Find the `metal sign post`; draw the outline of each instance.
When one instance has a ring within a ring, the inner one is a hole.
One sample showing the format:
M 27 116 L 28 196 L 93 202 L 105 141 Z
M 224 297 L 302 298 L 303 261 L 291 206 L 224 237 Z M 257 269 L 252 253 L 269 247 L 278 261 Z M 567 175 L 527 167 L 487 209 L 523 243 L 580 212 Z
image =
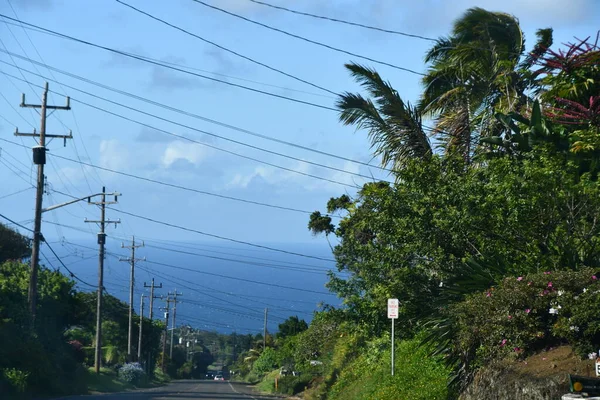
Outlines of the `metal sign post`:
M 394 330 L 394 322 L 398 317 L 398 313 L 399 303 L 398 299 L 388 299 L 387 308 L 388 314 L 388 318 L 392 320 L 391 341 L 391 375 L 394 376 L 394 358 L 395 352 L 394 339 L 395 335 Z

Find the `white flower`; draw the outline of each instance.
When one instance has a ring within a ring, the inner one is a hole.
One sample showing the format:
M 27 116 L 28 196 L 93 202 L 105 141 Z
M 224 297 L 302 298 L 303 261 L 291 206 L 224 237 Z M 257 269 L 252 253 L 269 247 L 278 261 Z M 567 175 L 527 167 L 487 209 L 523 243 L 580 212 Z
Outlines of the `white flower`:
M 558 296 L 562 296 L 564 293 L 564 291 L 563 290 L 559 290 L 558 292 Z
M 584 288 L 583 291 L 583 293 L 586 293 L 587 292 L 587 288 Z
M 575 326 L 570 326 L 569 329 L 576 332 L 579 332 L 579 327 Z
M 588 354 L 588 358 L 591 360 L 596 359 L 597 355 L 597 353 L 593 352 Z
M 558 309 L 552 308 L 550 308 L 549 311 L 550 314 L 558 314 Z

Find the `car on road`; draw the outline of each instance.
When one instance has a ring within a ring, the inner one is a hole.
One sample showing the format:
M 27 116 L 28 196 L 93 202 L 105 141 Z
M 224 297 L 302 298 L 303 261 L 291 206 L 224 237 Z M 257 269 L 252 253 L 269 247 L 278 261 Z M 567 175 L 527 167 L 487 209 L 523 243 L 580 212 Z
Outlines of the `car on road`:
M 224 375 L 218 374 L 220 375 L 216 375 L 214 378 L 215 381 L 223 381 L 225 380 L 223 376 Z

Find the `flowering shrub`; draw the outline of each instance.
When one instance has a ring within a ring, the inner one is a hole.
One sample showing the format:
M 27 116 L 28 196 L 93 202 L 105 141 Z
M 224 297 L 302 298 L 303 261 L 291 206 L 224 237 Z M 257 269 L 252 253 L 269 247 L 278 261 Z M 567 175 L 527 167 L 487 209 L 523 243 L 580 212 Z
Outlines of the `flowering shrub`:
M 119 378 L 124 381 L 130 383 L 134 384 L 138 384 L 142 382 L 143 378 L 145 377 L 145 373 L 143 369 L 139 363 L 135 362 L 136 363 L 128 363 L 124 365 L 119 370 Z
M 524 276 L 506 278 L 497 287 L 493 287 L 482 293 L 472 295 L 450 309 L 456 323 L 457 333 L 455 344 L 455 351 L 463 354 L 462 359 L 472 367 L 480 366 L 495 358 L 518 358 L 542 349 L 565 343 L 570 344 L 580 356 L 584 356 L 600 347 L 600 320 L 597 316 L 600 311 L 600 286 L 594 269 L 586 268 L 576 271 L 547 271 Z

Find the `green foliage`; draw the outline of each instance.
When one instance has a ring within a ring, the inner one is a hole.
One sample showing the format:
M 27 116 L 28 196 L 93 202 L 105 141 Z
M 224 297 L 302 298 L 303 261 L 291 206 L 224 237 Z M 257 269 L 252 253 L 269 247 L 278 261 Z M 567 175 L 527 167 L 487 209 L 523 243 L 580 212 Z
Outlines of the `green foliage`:
M 428 355 L 428 350 L 420 346 L 420 342 L 418 338 L 397 343 L 395 355 L 395 375 L 391 377 L 390 368 L 391 353 L 390 348 L 390 341 L 389 336 L 372 341 L 360 351 L 359 355 L 341 371 L 327 398 L 331 400 L 354 399 L 358 400 L 365 399 L 392 400 L 399 399 L 422 400 L 437 399 L 441 400 L 447 398 L 447 390 L 446 383 L 449 370 L 445 368 L 441 358 L 433 358 Z
M 468 366 L 471 371 L 494 360 L 506 358 L 518 359 L 541 350 L 564 343 L 569 343 L 582 356 L 596 350 L 600 339 L 600 324 L 595 316 L 595 312 L 600 306 L 599 284 L 594 269 L 584 268 L 577 271 L 550 271 L 506 278 L 496 286 L 484 292 L 471 295 L 466 300 L 451 307 L 448 312 L 455 320 L 458 332 L 453 345 L 454 351 L 461 355 L 461 363 Z
M 3 374 L 5 379 L 11 387 L 12 391 L 20 394 L 24 393 L 26 388 L 27 388 L 27 384 L 30 373 L 13 368 L 3 370 Z
M 142 367 L 139 363 L 126 363 L 119 369 L 118 373 L 119 379 L 123 381 L 137 386 L 138 385 L 143 382 L 146 377 L 146 375 Z
M 39 271 L 38 282 L 39 286 L 38 313 L 35 329 L 31 330 L 27 305 L 27 293 L 29 269 L 27 265 L 12 261 L 0 264 L 0 370 L 14 369 L 28 375 L 26 394 L 58 394 L 82 391 L 81 376 L 82 371 L 76 360 L 76 349 L 68 344 L 63 335 L 65 328 L 73 319 L 72 311 L 75 303 L 73 289 L 74 283 L 60 273 L 42 267 Z
M 261 354 L 255 362 L 254 362 L 252 370 L 256 375 L 260 376 L 272 370 L 277 366 L 277 358 L 275 350 L 269 347 L 267 347 Z
M 284 338 L 298 334 L 304 331 L 309 327 L 306 321 L 300 319 L 296 316 L 291 316 L 282 323 L 278 325 L 278 331 L 276 335 L 277 338 Z
M 293 375 L 284 376 L 278 379 L 278 387 L 276 392 L 289 395 L 293 395 L 298 393 L 304 390 L 312 379 L 312 375 L 308 374 L 303 374 L 299 376 L 291 376 Z
M 298 365 L 306 367 L 311 360 L 318 360 L 323 357 L 329 356 L 335 346 L 335 342 L 339 333 L 338 328 L 340 323 L 337 317 L 333 313 L 325 312 L 316 313 L 308 329 L 297 336 L 297 343 L 295 347 L 294 358 Z
M 0 224 L 0 264 L 1 264 L 9 260 L 20 260 L 30 255 L 30 244 L 29 239 L 1 223 Z

